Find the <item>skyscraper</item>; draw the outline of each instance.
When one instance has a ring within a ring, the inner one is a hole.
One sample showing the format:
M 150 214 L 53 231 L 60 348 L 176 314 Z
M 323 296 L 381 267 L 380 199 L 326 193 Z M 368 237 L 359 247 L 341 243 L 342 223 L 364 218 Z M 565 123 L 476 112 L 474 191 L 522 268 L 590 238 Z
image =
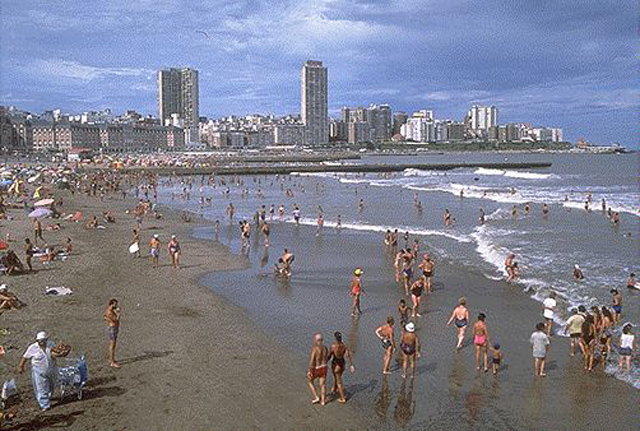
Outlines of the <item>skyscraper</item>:
M 305 142 L 310 145 L 319 145 L 327 143 L 329 138 L 328 103 L 327 70 L 320 61 L 306 61 L 301 71 L 301 117 L 306 130 L 306 135 Z
M 174 122 L 176 118 L 181 122 L 180 126 L 184 127 L 185 133 L 185 144 L 198 143 L 199 101 L 199 92 L 198 71 L 190 68 L 183 68 L 181 69 L 171 68 L 158 71 L 158 96 L 159 116 L 164 126 L 168 120 Z
M 497 126 L 498 120 L 498 109 L 494 106 L 485 106 L 473 105 L 468 114 L 470 122 L 470 128 L 473 130 L 479 130 L 488 131 L 490 127 Z

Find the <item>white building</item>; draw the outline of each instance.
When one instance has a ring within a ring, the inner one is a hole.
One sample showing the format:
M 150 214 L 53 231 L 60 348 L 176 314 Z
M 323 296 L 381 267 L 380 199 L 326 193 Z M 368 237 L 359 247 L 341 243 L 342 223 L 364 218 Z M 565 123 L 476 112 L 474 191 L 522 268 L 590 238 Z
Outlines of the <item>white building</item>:
M 495 127 L 498 123 L 498 109 L 494 106 L 485 106 L 473 105 L 468 113 L 469 119 L 469 125 L 472 130 L 479 130 L 488 131 L 490 127 Z

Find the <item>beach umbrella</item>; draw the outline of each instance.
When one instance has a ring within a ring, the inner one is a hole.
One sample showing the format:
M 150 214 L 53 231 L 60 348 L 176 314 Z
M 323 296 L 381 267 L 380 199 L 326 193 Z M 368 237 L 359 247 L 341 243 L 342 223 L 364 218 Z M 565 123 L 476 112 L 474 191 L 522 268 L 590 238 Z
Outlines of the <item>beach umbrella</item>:
M 0 240 L 0 250 L 5 250 L 9 248 L 9 245 L 4 241 Z
M 31 218 L 39 218 L 48 216 L 52 214 L 52 211 L 46 208 L 37 208 L 29 214 L 30 219 Z
M 54 203 L 55 202 L 54 199 L 43 199 L 34 203 L 34 207 L 43 207 L 48 206 Z

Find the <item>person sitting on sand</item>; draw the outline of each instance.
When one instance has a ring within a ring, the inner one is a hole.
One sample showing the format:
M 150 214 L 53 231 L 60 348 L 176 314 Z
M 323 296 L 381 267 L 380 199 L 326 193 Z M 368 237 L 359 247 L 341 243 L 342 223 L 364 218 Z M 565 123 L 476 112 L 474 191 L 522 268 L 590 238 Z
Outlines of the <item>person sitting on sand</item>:
M 13 250 L 9 249 L 6 253 L 0 260 L 1 264 L 6 267 L 6 275 L 13 275 L 17 273 L 24 273 L 24 267 L 22 263 L 16 254 Z
M 87 223 L 86 228 L 89 229 L 96 229 L 98 226 L 98 221 L 96 216 L 94 215 L 91 220 Z
M 312 404 L 320 403 L 323 407 L 325 405 L 326 397 L 326 385 L 327 363 L 329 354 L 326 346 L 324 346 L 322 334 L 318 333 L 314 335 L 314 342 L 311 351 L 308 372 L 307 371 L 308 385 L 312 394 Z M 320 390 L 320 397 L 318 397 L 314 383 L 317 378 L 319 380 Z
M 2 284 L 0 287 L 0 310 L 20 309 L 26 305 L 25 303 L 18 299 L 18 297 L 12 292 L 8 288 L 7 284 Z
M 71 254 L 73 250 L 73 247 L 71 238 L 67 237 L 66 242 L 65 240 L 64 252 L 67 254 Z
M 103 219 L 104 221 L 108 223 L 115 223 L 116 221 L 115 217 L 112 215 L 110 211 L 105 211 L 102 213 Z

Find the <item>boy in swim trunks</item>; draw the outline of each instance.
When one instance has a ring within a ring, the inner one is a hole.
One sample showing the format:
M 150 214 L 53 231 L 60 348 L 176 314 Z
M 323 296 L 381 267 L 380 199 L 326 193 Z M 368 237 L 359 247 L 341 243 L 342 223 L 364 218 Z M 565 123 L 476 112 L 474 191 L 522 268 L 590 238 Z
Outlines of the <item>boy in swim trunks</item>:
M 323 407 L 325 405 L 326 395 L 326 380 L 327 368 L 328 350 L 326 346 L 324 346 L 322 334 L 318 333 L 314 335 L 314 343 L 311 350 L 309 365 L 309 370 L 307 374 L 308 381 L 308 385 L 311 391 L 313 397 L 312 404 L 320 403 Z M 318 397 L 314 383 L 317 378 L 319 380 L 320 390 L 320 397 Z
M 497 375 L 498 372 L 500 367 L 502 358 L 503 358 L 503 354 L 501 353 L 500 348 L 501 347 L 499 343 L 494 343 L 492 350 L 491 348 L 492 358 L 492 370 L 494 375 Z

